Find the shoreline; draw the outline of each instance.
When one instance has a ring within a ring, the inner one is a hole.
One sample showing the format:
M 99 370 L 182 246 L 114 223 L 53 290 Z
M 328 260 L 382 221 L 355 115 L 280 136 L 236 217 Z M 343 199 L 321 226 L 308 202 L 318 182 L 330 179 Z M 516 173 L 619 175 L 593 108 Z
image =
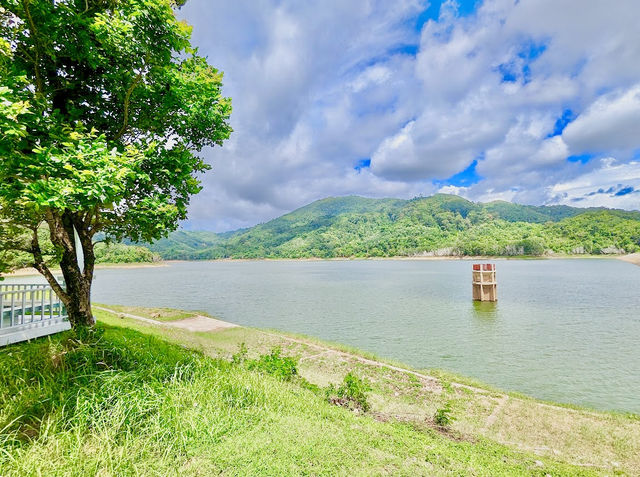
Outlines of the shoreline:
M 636 253 L 632 254 L 621 256 L 618 258 L 621 260 L 635 265 L 640 266 L 640 253 Z
M 181 318 L 174 321 L 158 321 L 146 315 L 144 307 L 126 307 L 134 310 L 130 314 L 116 309 L 123 305 L 101 304 L 92 304 L 92 308 L 111 314 L 121 319 L 126 318 L 147 325 L 172 328 L 178 328 L 193 332 L 209 331 L 214 332 L 235 328 L 239 328 L 260 334 L 283 339 L 293 343 L 306 345 L 322 352 L 333 351 L 346 357 L 355 358 L 362 363 L 382 367 L 401 372 L 420 376 L 428 380 L 434 381 L 445 377 L 454 388 L 464 388 L 475 392 L 503 394 L 516 399 L 532 401 L 540 405 L 565 410 L 600 415 L 606 414 L 615 415 L 631 415 L 640 417 L 640 413 L 636 412 L 611 408 L 598 408 L 569 401 L 563 402 L 542 398 L 513 389 L 504 389 L 480 380 L 472 376 L 462 375 L 452 370 L 441 368 L 416 368 L 404 362 L 378 355 L 374 353 L 336 341 L 325 340 L 316 336 L 293 332 L 284 330 L 241 325 L 209 315 L 203 312 L 180 310 L 169 308 L 165 309 L 193 313 L 192 317 Z M 182 324 L 190 324 L 195 321 L 205 324 L 202 328 L 185 326 Z M 204 329 L 208 323 L 210 328 Z
M 131 307 L 130 315 L 103 311 L 98 318 L 105 323 L 155 335 L 180 346 L 204 351 L 208 356 L 231 360 L 242 346 L 249 352 L 249 359 L 255 359 L 268 353 L 276 347 L 282 350 L 285 356 L 298 356 L 298 374 L 316 386 L 337 385 L 347 372 L 355 369 L 371 386 L 368 392 L 371 405 L 368 415 L 381 422 L 396 421 L 422 426 L 433 421 L 433 414 L 454 400 L 457 404 L 453 409 L 453 420 L 448 424 L 450 432 L 472 442 L 477 438 L 487 439 L 505 446 L 533 452 L 536 459 L 554 456 L 564 461 L 577 463 L 582 469 L 595 468 L 602 472 L 621 470 L 635 475 L 640 465 L 637 452 L 639 427 L 636 412 L 599 409 L 574 403 L 556 402 L 498 388 L 472 378 L 434 369 L 423 370 L 338 343 L 325 341 L 316 337 L 276 330 L 239 326 L 202 333 L 195 333 L 162 323 L 150 323 L 145 308 Z M 631 446 L 631 451 L 617 448 L 617 441 L 602 440 L 602 435 L 618 434 Z M 577 441 L 570 436 L 578 434 L 582 437 Z
M 159 267 L 168 267 L 166 260 L 160 262 L 155 262 L 151 263 L 147 262 L 131 263 L 111 263 L 97 264 L 94 270 L 107 269 L 152 268 Z M 36 276 L 41 276 L 39 272 L 33 268 L 23 268 L 15 270 L 9 273 L 3 274 L 3 277 L 8 278 Z M 51 271 L 53 274 L 57 274 L 61 273 L 60 268 L 52 268 Z
M 596 255 L 592 254 L 570 255 L 561 254 L 542 256 L 463 256 L 456 255 L 436 256 L 403 256 L 381 257 L 332 257 L 326 258 L 314 257 L 292 258 L 227 258 L 194 260 L 184 259 L 173 259 L 160 262 L 167 264 L 175 263 L 198 262 L 308 262 L 335 261 L 492 261 L 496 260 L 500 261 L 513 260 L 552 260 L 575 259 L 617 259 L 640 265 L 640 253 L 627 255 Z
M 407 256 L 381 257 L 342 257 L 320 258 L 316 257 L 300 258 L 229 258 L 198 260 L 166 260 L 150 263 L 117 263 L 99 264 L 95 266 L 95 270 L 110 269 L 130 269 L 167 267 L 175 263 L 200 262 L 312 262 L 335 261 L 481 261 L 536 260 L 589 259 L 614 259 L 640 266 L 640 253 L 624 255 L 567 255 L 531 256 Z M 13 278 L 35 276 L 40 276 L 39 272 L 32 268 L 22 268 L 4 274 L 4 278 Z M 52 273 L 57 274 L 61 273 L 60 268 L 53 268 Z

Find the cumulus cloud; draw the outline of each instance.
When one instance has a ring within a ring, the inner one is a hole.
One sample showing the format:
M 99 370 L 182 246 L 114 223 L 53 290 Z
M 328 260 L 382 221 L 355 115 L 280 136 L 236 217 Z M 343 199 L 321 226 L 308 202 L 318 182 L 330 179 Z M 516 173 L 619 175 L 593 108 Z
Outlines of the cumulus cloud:
M 623 153 L 638 148 L 640 144 L 640 83 L 627 90 L 604 96 L 599 98 L 591 105 L 577 119 L 567 126 L 563 133 L 563 138 L 575 155 L 586 152 L 619 151 Z
M 576 198 L 561 186 L 589 178 L 596 190 L 614 185 L 605 174 L 635 164 L 640 146 L 640 51 L 636 21 L 640 12 L 640 3 L 634 0 L 577 3 L 569 0 L 483 0 L 470 14 L 460 15 L 457 4 L 450 0 L 432 8 L 423 0 L 369 0 L 306 2 L 268 0 L 227 2 L 191 0 L 178 14 L 194 26 L 194 42 L 225 75 L 225 93 L 233 98 L 233 138 L 222 147 L 203 152 L 215 169 L 203 177 L 205 188 L 193 201 L 187 227 L 220 230 L 253 225 L 325 196 L 351 194 L 406 197 L 440 191 L 456 192 L 476 200 L 499 198 L 537 204 Z M 618 195 L 595 194 L 577 202 L 610 204 L 640 209 L 637 193 Z M 477 183 L 463 186 L 446 180 L 464 170 L 477 160 Z M 613 182 L 637 188 L 637 183 Z M 607 156 L 616 163 L 600 163 Z M 436 13 L 425 21 L 425 11 Z
M 558 183 L 549 187 L 550 203 L 572 205 L 578 204 L 582 207 L 602 206 L 633 209 L 637 209 L 640 202 L 640 162 L 634 161 L 627 163 L 620 163 L 612 158 L 605 158 L 600 160 L 597 168 L 587 173 L 580 175 L 569 181 Z

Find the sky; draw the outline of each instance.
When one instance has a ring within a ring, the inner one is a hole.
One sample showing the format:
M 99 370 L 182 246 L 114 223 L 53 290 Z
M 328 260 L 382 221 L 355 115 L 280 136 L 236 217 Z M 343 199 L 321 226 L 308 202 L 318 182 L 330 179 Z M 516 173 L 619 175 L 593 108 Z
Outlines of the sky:
M 462 1 L 384 0 L 190 0 L 177 14 L 193 26 L 192 42 L 212 65 L 224 72 L 223 94 L 232 98 L 232 137 L 222 146 L 200 152 L 213 169 L 202 177 L 204 190 L 193 198 L 185 228 L 223 231 L 256 225 L 324 197 L 349 195 L 408 198 L 451 192 L 475 201 L 505 200 L 525 204 L 559 204 L 640 209 L 640 27 L 640 0 L 466 0 Z

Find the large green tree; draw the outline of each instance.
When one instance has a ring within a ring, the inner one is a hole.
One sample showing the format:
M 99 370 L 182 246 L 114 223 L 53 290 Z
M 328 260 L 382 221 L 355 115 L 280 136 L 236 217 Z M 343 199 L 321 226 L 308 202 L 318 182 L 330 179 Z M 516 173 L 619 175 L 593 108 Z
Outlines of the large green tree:
M 94 245 L 96 234 L 114 240 L 152 241 L 164 235 L 185 218 L 190 197 L 201 189 L 198 175 L 209 168 L 196 153 L 204 148 L 221 144 L 229 135 L 230 100 L 221 95 L 222 73 L 211 66 L 190 44 L 191 27 L 175 18 L 176 2 L 172 0 L 0 0 L 0 248 L 30 254 L 34 266 L 47 280 L 65 304 L 73 327 L 93 324 L 90 297 L 95 262 Z M 64 279 L 64 285 L 50 272 L 49 263 L 59 263 Z M 7 267 L 0 256 L 0 272 Z

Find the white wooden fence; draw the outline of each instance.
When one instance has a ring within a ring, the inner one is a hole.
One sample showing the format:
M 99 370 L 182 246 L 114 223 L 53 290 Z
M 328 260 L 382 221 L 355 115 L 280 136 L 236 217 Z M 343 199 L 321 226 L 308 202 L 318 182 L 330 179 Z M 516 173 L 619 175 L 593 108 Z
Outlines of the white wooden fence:
M 27 340 L 51 334 L 70 329 L 66 309 L 49 285 L 37 284 L 0 284 L 0 346 Z

